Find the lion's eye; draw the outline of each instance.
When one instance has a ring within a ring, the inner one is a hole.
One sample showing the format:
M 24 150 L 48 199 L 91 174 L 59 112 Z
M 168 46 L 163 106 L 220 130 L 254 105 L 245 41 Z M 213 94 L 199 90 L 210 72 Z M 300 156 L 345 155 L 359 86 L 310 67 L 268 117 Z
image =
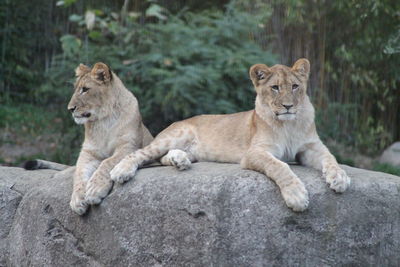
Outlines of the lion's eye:
M 299 85 L 297 84 L 293 84 L 292 86 L 292 90 L 295 90 L 299 88 Z
M 81 89 L 81 93 L 83 93 L 87 92 L 90 88 L 86 87 L 82 87 Z
M 279 91 L 279 86 L 278 85 L 274 85 L 270 87 L 272 88 L 271 89 L 275 91 Z

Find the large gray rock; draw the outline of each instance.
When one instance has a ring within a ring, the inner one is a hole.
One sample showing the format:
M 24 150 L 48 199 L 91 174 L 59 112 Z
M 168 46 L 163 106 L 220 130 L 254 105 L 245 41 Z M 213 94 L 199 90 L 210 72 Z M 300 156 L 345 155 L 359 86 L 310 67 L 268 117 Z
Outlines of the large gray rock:
M 0 186 L 0 266 L 4 266 L 8 256 L 8 244 L 7 240 L 13 221 L 15 213 L 20 202 L 22 198 L 21 194 L 5 186 Z
M 19 168 L 14 168 L 0 167 L 0 266 L 6 266 L 6 263 L 9 256 L 9 243 L 10 231 L 14 221 L 16 211 L 24 194 L 33 187 L 43 185 L 43 182 L 50 179 L 54 172 L 49 170 L 44 170 L 33 172 L 27 172 Z
M 140 170 L 135 178 L 122 186 L 117 185 L 100 206 L 91 207 L 87 215 L 80 217 L 68 209 L 72 185 L 70 176 L 72 171 L 52 177 L 53 171 L 27 171 L 17 168 L 0 167 L 0 185 L 3 190 L 0 199 L 1 216 L 0 221 L 1 254 L 0 265 L 15 266 L 345 266 L 400 266 L 400 177 L 348 167 L 344 167 L 353 180 L 349 190 L 342 194 L 336 194 L 327 187 L 318 171 L 298 166 L 291 167 L 304 182 L 310 193 L 310 207 L 305 213 L 294 213 L 286 207 L 275 184 L 261 174 L 247 170 L 241 170 L 238 165 L 210 163 L 196 163 L 191 170 L 180 172 L 171 167 L 154 167 Z
M 379 160 L 382 163 L 384 163 L 399 167 L 400 167 L 400 142 L 395 142 L 384 151 L 381 156 Z

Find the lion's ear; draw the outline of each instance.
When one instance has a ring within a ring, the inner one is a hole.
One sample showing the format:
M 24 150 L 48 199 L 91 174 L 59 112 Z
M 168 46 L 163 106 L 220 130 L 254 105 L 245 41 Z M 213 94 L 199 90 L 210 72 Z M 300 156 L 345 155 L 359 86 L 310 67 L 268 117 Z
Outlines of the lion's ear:
M 271 74 L 269 67 L 264 64 L 256 64 L 252 66 L 249 71 L 249 75 L 254 85 L 254 86 L 258 86 L 260 83 L 260 81 L 267 79 Z
M 107 82 L 111 81 L 112 77 L 112 74 L 110 69 L 106 64 L 99 62 L 95 64 L 91 72 L 91 74 L 92 78 L 100 82 L 106 83 Z
M 75 75 L 78 77 L 85 75 L 85 74 L 90 72 L 90 68 L 87 66 L 83 64 L 79 64 L 79 65 L 75 70 Z
M 303 58 L 299 59 L 293 64 L 292 70 L 298 72 L 298 73 L 306 78 L 310 77 L 309 76 L 310 70 L 310 63 L 307 59 Z

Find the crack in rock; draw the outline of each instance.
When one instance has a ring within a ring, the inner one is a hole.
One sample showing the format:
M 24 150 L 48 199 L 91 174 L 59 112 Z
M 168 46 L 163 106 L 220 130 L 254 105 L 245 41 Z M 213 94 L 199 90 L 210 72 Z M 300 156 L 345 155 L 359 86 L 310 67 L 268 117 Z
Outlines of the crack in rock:
M 64 226 L 62 222 L 55 217 L 54 210 L 50 205 L 46 205 L 43 211 L 47 214 L 48 220 L 46 235 L 50 242 L 58 243 L 60 244 L 64 244 L 67 250 L 77 257 L 82 258 L 89 262 L 90 266 L 103 266 L 93 258 L 93 256 L 86 252 L 85 252 L 83 244 L 83 240 L 75 236 L 75 234 L 71 230 Z

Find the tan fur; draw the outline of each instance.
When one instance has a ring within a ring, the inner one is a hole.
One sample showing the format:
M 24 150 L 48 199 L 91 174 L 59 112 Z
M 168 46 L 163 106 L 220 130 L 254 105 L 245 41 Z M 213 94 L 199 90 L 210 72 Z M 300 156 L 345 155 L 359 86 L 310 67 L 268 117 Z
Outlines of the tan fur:
M 111 172 L 111 179 L 120 182 L 126 181 L 135 174 L 137 167 L 150 160 L 162 157 L 169 151 L 176 149 L 180 149 L 187 153 L 187 158 L 191 161 L 210 161 L 236 163 L 240 163 L 242 167 L 264 173 L 277 184 L 287 205 L 295 211 L 302 211 L 306 209 L 309 203 L 307 190 L 302 182 L 292 171 L 286 162 L 298 160 L 303 164 L 323 171 L 326 181 L 335 192 L 344 192 L 350 183 L 350 179 L 339 166 L 335 158 L 322 143 L 316 131 L 314 120 L 314 109 L 306 93 L 310 66 L 307 59 L 299 59 L 292 68 L 281 65 L 269 67 L 263 64 L 256 64 L 250 68 L 250 77 L 255 87 L 257 93 L 255 109 L 250 111 L 227 115 L 206 115 L 198 116 L 173 124 L 159 134 L 151 144 L 124 158 Z M 162 163 L 171 160 L 161 158 Z
M 75 91 L 68 105 L 74 119 L 79 124 L 84 124 L 85 130 L 85 136 L 81 151 L 78 158 L 73 179 L 73 191 L 70 204 L 72 210 L 79 214 L 85 213 L 89 204 L 98 204 L 108 194 L 113 184 L 109 174 L 113 167 L 125 156 L 150 143 L 153 138 L 142 122 L 137 100 L 133 94 L 127 90 L 116 74 L 112 73 L 108 66 L 102 63 L 96 63 L 92 69 L 84 65 L 80 64 L 76 70 L 76 76 Z

